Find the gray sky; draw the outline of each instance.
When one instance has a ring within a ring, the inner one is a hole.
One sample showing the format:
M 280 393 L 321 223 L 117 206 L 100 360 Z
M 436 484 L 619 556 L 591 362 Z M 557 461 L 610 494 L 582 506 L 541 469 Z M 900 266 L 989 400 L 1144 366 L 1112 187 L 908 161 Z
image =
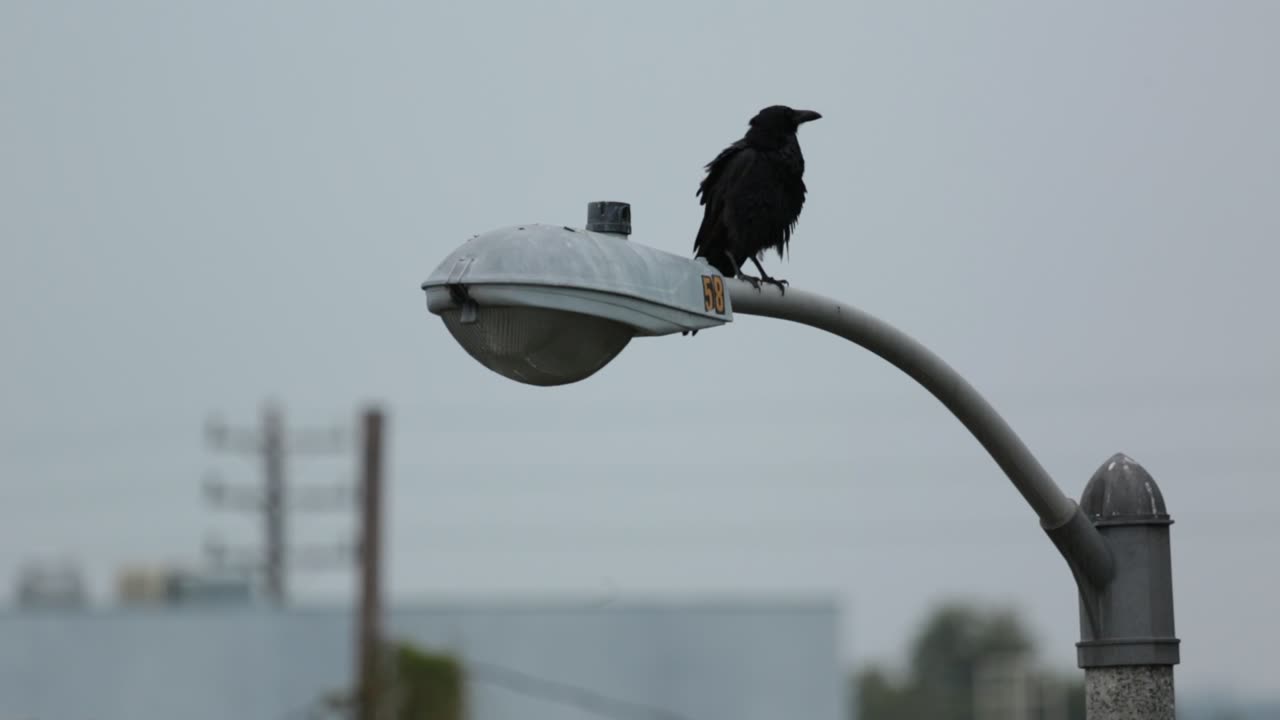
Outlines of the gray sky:
M 206 531 L 256 541 L 256 524 L 206 509 L 197 482 L 207 469 L 254 481 L 256 466 L 206 450 L 200 430 L 207 412 L 250 424 L 266 396 L 280 397 L 296 424 L 348 423 L 367 398 L 392 405 L 389 584 L 395 595 L 487 592 L 617 594 L 836 592 L 847 602 L 847 656 L 892 660 L 932 602 L 953 594 L 1018 605 L 1035 625 L 1047 662 L 1072 667 L 1078 628 L 1072 580 L 1027 507 L 976 442 L 927 393 L 868 353 L 815 331 L 750 316 L 693 338 L 638 339 L 607 369 L 580 385 L 551 389 L 518 386 L 474 364 L 427 311 L 418 285 L 446 254 L 474 233 L 522 221 L 581 225 L 591 199 L 631 201 L 637 242 L 687 254 L 701 216 L 694 193 L 705 163 L 743 132 L 751 113 L 774 102 L 820 110 L 825 117 L 801 130 L 811 192 L 787 264 L 765 260 L 770 273 L 877 313 L 927 343 L 985 393 L 1073 497 L 1111 452 L 1130 453 L 1159 479 L 1175 519 L 1173 538 L 1180 686 L 1277 693 L 1275 523 L 1280 347 L 1274 317 L 1280 209 L 1280 102 L 1274 85 L 1280 5 L 1266 2 L 1196 3 L 726 3 L 16 3 L 0 4 L 0 322 L 5 348 L 0 395 L 0 572 L 10 576 L 26 558 L 69 554 L 84 563 L 104 597 L 119 564 L 194 560 Z M 297 517 L 296 539 L 328 541 L 348 531 L 349 517 Z M 349 475 L 353 458 L 297 461 L 294 479 L 328 481 Z M 315 598 L 348 593 L 349 573 L 295 577 L 299 592 Z

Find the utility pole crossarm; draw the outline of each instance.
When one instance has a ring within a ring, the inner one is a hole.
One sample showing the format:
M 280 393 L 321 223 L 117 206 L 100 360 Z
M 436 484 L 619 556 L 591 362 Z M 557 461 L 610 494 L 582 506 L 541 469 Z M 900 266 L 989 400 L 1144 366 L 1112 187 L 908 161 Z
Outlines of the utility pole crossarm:
M 212 505 L 228 509 L 242 511 L 246 510 L 259 511 L 265 501 L 261 489 L 229 485 L 215 474 L 209 474 L 203 484 L 204 495 L 207 501 Z
M 939 357 L 912 338 L 882 320 L 849 305 L 808 292 L 787 287 L 784 295 L 775 286 L 762 285 L 758 290 L 740 279 L 725 279 L 735 313 L 770 317 L 804 324 L 835 334 L 867 349 L 897 367 L 935 396 L 980 442 L 1039 517 L 1041 525 L 1067 561 L 1079 584 L 1102 588 L 1109 582 L 1114 566 L 1109 547 L 1077 504 L 1064 494 L 1008 424 L 966 380 Z
M 260 454 L 263 450 L 263 442 L 261 434 L 257 431 L 230 427 L 215 419 L 206 420 L 205 430 L 206 440 L 211 448 L 224 451 L 246 454 Z
M 307 486 L 294 489 L 289 500 L 289 508 L 296 510 L 319 511 L 350 509 L 358 500 L 358 490 L 348 483 L 336 484 L 328 486 Z
M 329 454 L 345 452 L 349 450 L 351 444 L 346 432 L 341 428 L 336 427 L 328 429 L 301 429 L 292 431 L 286 443 L 288 451 L 294 454 Z
M 319 570 L 350 566 L 356 553 L 356 547 L 350 543 L 338 543 L 326 546 L 322 545 L 301 546 L 292 548 L 290 554 L 291 565 L 302 569 Z

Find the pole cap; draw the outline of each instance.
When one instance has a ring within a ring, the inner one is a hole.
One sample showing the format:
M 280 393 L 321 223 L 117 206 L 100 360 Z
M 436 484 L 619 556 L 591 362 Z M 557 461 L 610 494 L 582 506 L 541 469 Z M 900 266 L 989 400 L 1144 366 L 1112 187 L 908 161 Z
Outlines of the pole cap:
M 616 234 L 625 236 L 631 234 L 631 211 L 629 203 L 616 201 L 595 201 L 588 204 L 587 230 L 593 232 Z
M 1098 527 L 1115 525 L 1172 524 L 1161 489 L 1148 471 L 1134 460 L 1123 453 L 1116 453 L 1098 469 L 1087 484 L 1079 502 L 1087 517 Z

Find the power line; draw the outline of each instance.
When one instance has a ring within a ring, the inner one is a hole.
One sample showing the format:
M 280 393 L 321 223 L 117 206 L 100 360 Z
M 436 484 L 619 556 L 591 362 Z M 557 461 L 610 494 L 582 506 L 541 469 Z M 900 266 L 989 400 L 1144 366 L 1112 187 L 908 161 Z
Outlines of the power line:
M 578 685 L 552 680 L 512 668 L 492 663 L 469 660 L 462 660 L 468 682 L 474 684 L 488 684 L 518 694 L 566 707 L 571 707 L 599 717 L 615 720 L 690 720 L 688 717 L 664 708 L 618 698 Z M 319 719 L 338 709 L 322 699 L 286 715 L 286 720 L 294 718 Z
M 465 661 L 466 672 L 472 680 L 501 687 L 510 691 L 562 705 L 574 707 L 592 714 L 617 720 L 688 720 L 685 716 L 662 708 L 619 699 L 579 686 L 550 680 L 521 671 L 495 664 L 472 661 Z

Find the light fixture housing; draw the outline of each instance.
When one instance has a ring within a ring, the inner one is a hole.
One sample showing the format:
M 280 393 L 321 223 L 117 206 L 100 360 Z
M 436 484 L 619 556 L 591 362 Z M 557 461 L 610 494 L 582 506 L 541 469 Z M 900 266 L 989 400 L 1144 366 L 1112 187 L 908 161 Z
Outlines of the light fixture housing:
M 721 274 L 703 260 L 673 254 L 627 240 L 631 216 L 626 203 L 591 203 L 587 230 L 541 224 L 512 225 L 475 236 L 447 256 L 422 285 L 429 311 L 440 316 L 451 334 L 467 353 L 494 372 L 526 384 L 550 386 L 578 382 L 596 373 L 621 352 L 633 338 L 701 330 L 733 321 L 731 303 Z M 598 226 L 613 232 L 594 231 Z

